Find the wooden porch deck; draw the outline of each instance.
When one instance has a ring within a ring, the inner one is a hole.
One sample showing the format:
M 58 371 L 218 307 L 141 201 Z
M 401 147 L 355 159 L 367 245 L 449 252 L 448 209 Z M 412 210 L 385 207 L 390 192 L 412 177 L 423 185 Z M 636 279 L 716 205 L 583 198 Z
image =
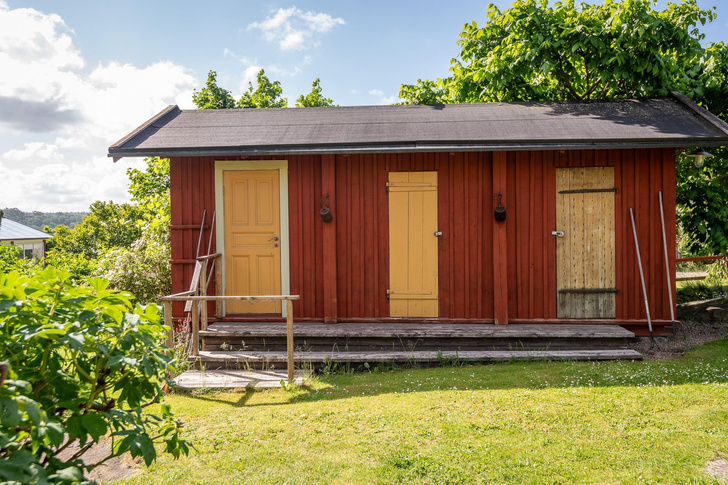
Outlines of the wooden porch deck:
M 558 324 L 515 324 L 503 325 L 471 323 L 403 322 L 348 323 L 328 324 L 319 322 L 294 322 L 294 337 L 329 338 L 350 338 L 359 337 L 374 338 L 400 337 L 407 338 L 481 338 L 486 337 L 503 338 L 632 338 L 635 334 L 617 325 Z M 206 330 L 201 330 L 200 334 L 203 338 L 226 337 L 286 337 L 286 322 L 235 322 L 221 321 L 210 324 Z
M 642 359 L 641 355 L 628 347 L 629 339 L 634 338 L 634 333 L 616 325 L 587 325 L 521 324 L 502 325 L 463 323 L 340 323 L 335 325 L 313 322 L 296 322 L 294 327 L 295 362 L 297 366 L 307 364 L 315 368 L 327 361 L 352 363 L 397 362 L 437 363 L 444 359 L 475 362 L 489 362 L 509 360 L 585 360 Z M 199 332 L 202 340 L 201 351 L 195 362 L 208 369 L 255 368 L 285 365 L 286 343 L 286 322 L 215 322 Z

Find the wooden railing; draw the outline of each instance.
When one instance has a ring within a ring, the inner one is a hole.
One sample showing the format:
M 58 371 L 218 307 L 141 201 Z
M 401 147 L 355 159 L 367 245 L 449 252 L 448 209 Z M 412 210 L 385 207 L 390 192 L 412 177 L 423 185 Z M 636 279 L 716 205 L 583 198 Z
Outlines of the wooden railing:
M 174 328 L 172 320 L 172 303 L 176 301 L 186 302 L 185 311 L 189 311 L 191 315 L 192 330 L 191 341 L 191 356 L 195 357 L 199 356 L 199 334 L 200 328 L 206 331 L 208 324 L 208 307 L 207 302 L 214 301 L 216 305 L 216 317 L 222 317 L 222 305 L 224 301 L 246 301 L 250 302 L 273 301 L 285 302 L 285 306 L 281 304 L 281 312 L 285 307 L 285 312 L 287 328 L 287 351 L 288 379 L 289 383 L 293 382 L 294 359 L 293 352 L 294 345 L 293 338 L 293 308 L 292 301 L 301 299 L 299 295 L 275 295 L 243 296 L 221 295 L 222 291 L 220 264 L 215 264 L 221 254 L 217 253 L 206 256 L 198 257 L 196 263 L 191 286 L 189 291 L 158 298 L 164 304 L 164 315 L 165 325 L 170 327 L 167 344 L 171 348 L 174 344 Z M 216 269 L 216 295 L 207 295 L 207 287 L 209 278 L 208 265 L 209 261 L 213 261 L 213 269 Z

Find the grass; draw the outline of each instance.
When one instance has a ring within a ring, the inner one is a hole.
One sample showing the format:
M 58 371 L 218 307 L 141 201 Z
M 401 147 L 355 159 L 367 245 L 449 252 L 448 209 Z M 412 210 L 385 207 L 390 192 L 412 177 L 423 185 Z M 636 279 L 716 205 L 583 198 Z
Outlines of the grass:
M 568 362 L 513 362 L 504 364 L 393 370 L 321 377 L 294 391 L 277 390 L 231 393 L 172 394 L 167 399 L 187 426 L 187 433 L 198 449 L 190 457 L 175 461 L 163 456 L 146 472 L 125 482 L 134 484 L 201 483 L 342 484 L 397 483 L 452 484 L 469 483 L 721 483 L 704 471 L 707 461 L 728 456 L 728 338 L 696 349 L 681 359 L 669 361 L 585 363 Z

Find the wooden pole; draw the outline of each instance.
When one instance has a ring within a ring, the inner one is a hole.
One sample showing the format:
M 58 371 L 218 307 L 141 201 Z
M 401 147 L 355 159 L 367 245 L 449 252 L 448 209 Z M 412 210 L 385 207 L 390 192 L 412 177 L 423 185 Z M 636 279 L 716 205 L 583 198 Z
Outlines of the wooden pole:
M 163 304 L 164 320 L 164 324 L 169 327 L 168 335 L 167 340 L 167 347 L 171 349 L 174 345 L 174 327 L 172 323 L 172 301 L 164 301 Z
M 198 240 L 198 243 L 196 253 L 196 257 L 200 257 L 200 251 L 204 229 L 205 222 L 206 216 L 206 209 L 203 209 L 203 213 Z
M 222 296 L 222 264 L 215 264 L 215 296 Z M 216 300 L 215 309 L 215 313 L 217 318 L 223 318 L 223 302 L 220 300 Z
M 323 273 L 323 299 L 324 323 L 333 324 L 338 323 L 338 314 L 337 251 L 336 229 L 337 221 L 342 214 L 337 213 L 336 200 L 336 178 L 335 155 L 321 155 L 321 167 L 322 195 L 327 202 L 330 209 L 333 213 L 333 221 L 329 223 L 322 223 L 323 253 L 322 267 Z
M 665 262 L 666 279 L 667 283 L 671 318 L 673 335 L 676 333 L 675 323 L 675 318 L 673 300 L 673 293 L 670 275 L 671 269 L 669 265 L 668 249 L 667 246 L 664 213 L 662 191 L 659 192 L 660 213 L 661 217 L 662 233 Z
M 508 324 L 508 293 L 507 268 L 508 260 L 507 221 L 493 223 L 493 256 L 494 310 L 494 324 Z M 499 193 L 502 197 L 500 201 L 507 209 L 507 165 L 506 152 L 493 152 L 493 165 L 492 192 L 494 196 Z M 483 216 L 492 220 L 494 216 L 492 211 Z M 497 206 L 498 200 L 494 200 L 492 206 L 493 210 Z
M 634 238 L 635 245 L 640 276 L 645 305 L 649 331 L 651 337 L 654 342 L 654 338 L 652 326 L 650 313 L 648 300 L 645 282 L 639 247 L 633 209 L 629 208 Z
M 192 303 L 191 316 L 192 314 L 192 328 L 191 351 L 191 355 L 195 357 L 199 355 L 199 308 L 200 300 L 193 300 Z
M 216 210 L 213 213 L 210 228 L 210 234 L 208 242 L 207 255 L 211 254 L 211 248 L 213 237 L 213 233 L 215 228 Z
M 204 260 L 200 277 L 200 296 L 207 296 L 207 270 L 208 260 Z M 201 303 L 201 326 L 202 330 L 207 330 L 208 318 L 208 303 L 205 299 Z
M 294 351 L 293 347 L 294 343 L 293 334 L 293 309 L 292 300 L 288 299 L 286 301 L 286 311 L 287 333 L 287 353 L 288 375 L 288 383 L 291 384 L 294 378 Z

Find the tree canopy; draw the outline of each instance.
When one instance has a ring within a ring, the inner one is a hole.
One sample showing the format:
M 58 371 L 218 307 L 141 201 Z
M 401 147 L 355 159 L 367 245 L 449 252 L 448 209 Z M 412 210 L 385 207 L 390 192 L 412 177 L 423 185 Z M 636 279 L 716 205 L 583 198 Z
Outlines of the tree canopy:
M 257 82 L 255 87 L 250 83 L 247 91 L 245 92 L 237 103 L 237 108 L 283 108 L 287 107 L 287 99 L 282 97 L 282 89 L 280 81 L 271 82 L 265 73 L 263 68 L 257 73 Z
M 310 93 L 304 96 L 303 94 L 299 96 L 296 103 L 296 107 L 325 107 L 336 106 L 331 98 L 327 98 L 323 96 L 319 78 L 317 78 L 312 84 L 312 89 Z
M 236 102 L 230 91 L 217 85 L 217 73 L 213 70 L 209 71 L 206 86 L 199 91 L 195 90 L 193 94 L 193 101 L 198 109 L 262 108 L 284 108 L 288 106 L 287 99 L 282 96 L 283 90 L 280 81 L 271 81 L 262 68 L 257 74 L 256 84 L 250 83 L 247 91 L 243 93 L 240 99 Z M 327 98 L 323 95 L 319 77 L 312 84 L 310 93 L 298 97 L 295 107 L 314 107 L 337 106 L 331 98 Z
M 217 85 L 217 73 L 213 70 L 209 70 L 206 86 L 199 91 L 193 90 L 193 101 L 198 109 L 226 109 L 235 108 L 236 104 L 234 99 L 228 90 L 221 88 Z
M 602 5 L 576 4 L 574 0 L 567 0 L 550 5 L 548 0 L 519 0 L 503 12 L 492 4 L 488 6 L 486 23 L 481 27 L 474 21 L 465 25 L 457 43 L 460 49 L 459 56 L 451 60 L 450 76 L 434 80 L 422 80 L 401 86 L 400 97 L 407 104 L 424 104 L 599 99 L 608 98 L 663 96 L 674 90 L 680 91 L 724 120 L 728 120 L 728 45 L 721 43 L 704 46 L 700 27 L 715 19 L 715 9 L 700 9 L 696 0 L 683 0 L 679 3 L 669 3 L 664 10 L 655 10 L 655 0 L 605 0 Z M 697 169 L 686 156 L 678 156 L 678 221 L 685 235 L 682 248 L 688 252 L 711 254 L 728 250 L 728 148 L 710 149 L 715 156 L 704 169 Z
M 666 95 L 672 90 L 678 90 L 693 98 L 705 96 L 705 89 L 701 77 L 705 70 L 706 50 L 701 43 L 704 37 L 697 27 L 715 19 L 714 10 L 700 10 L 695 0 L 686 0 L 661 11 L 653 9 L 654 0 L 605 0 L 603 5 L 576 4 L 571 0 L 549 5 L 548 0 L 518 0 L 509 9 L 502 11 L 492 4 L 488 6 L 487 21 L 481 28 L 475 21 L 465 25 L 459 39 L 460 55 L 451 61 L 451 76 L 434 81 L 422 79 L 411 85 L 402 85 L 400 95 L 407 103 L 497 102 L 543 100 L 580 100 L 585 99 Z

